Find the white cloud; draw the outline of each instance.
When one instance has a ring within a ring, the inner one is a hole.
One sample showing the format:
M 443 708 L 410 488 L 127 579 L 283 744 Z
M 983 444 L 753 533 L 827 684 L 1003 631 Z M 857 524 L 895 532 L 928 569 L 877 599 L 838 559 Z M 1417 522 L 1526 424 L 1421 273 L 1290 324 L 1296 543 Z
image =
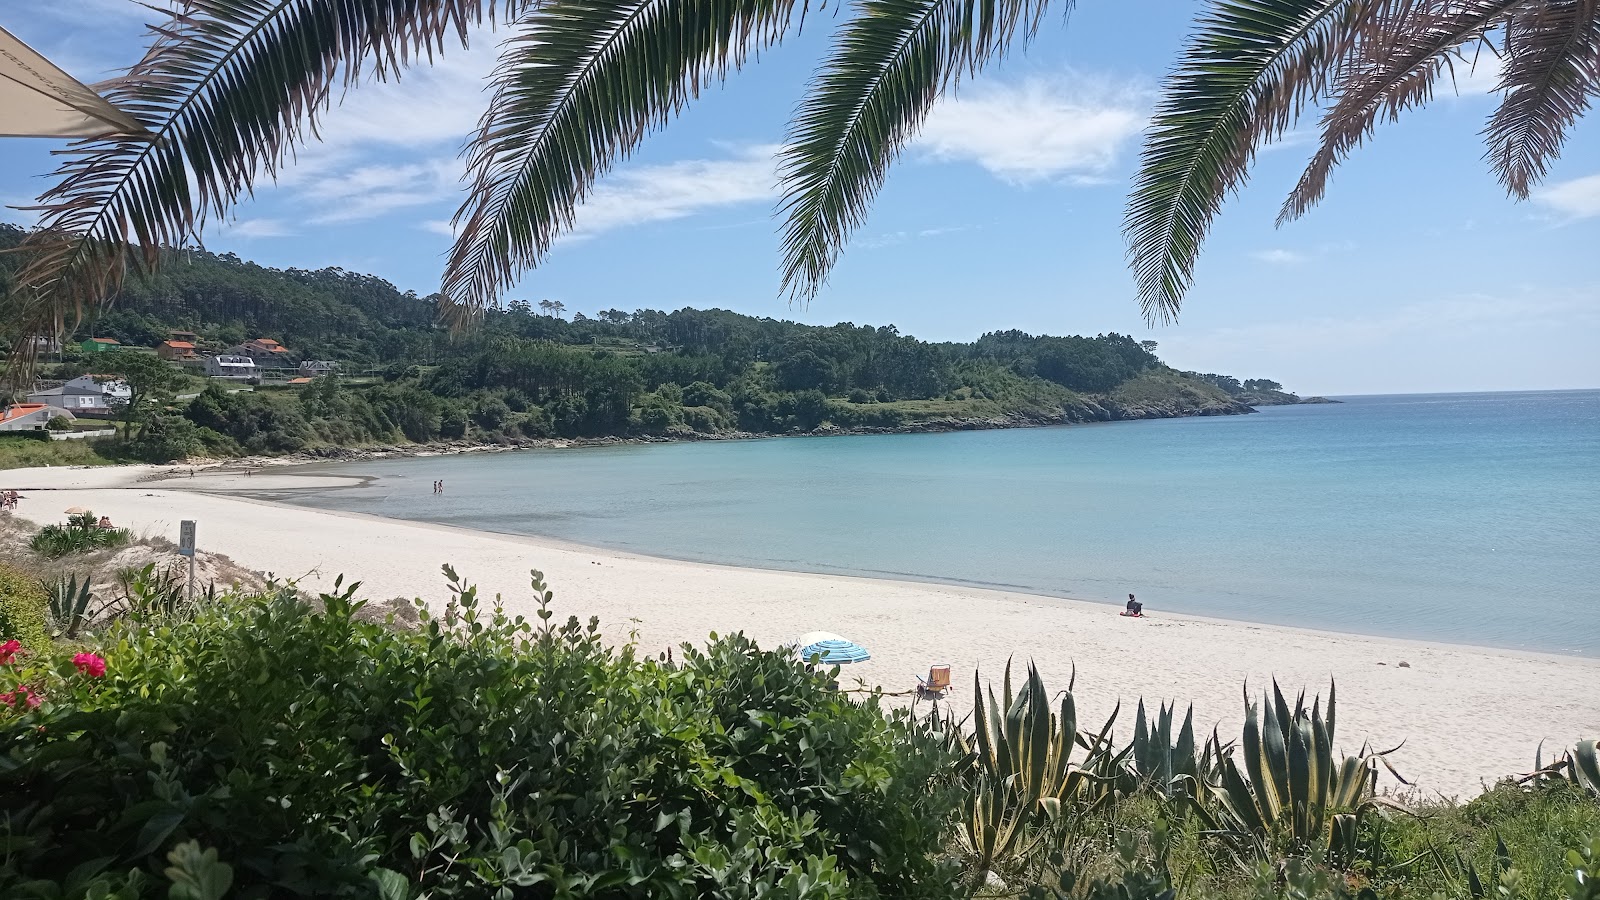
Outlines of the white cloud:
M 876 234 L 864 237 L 854 242 L 855 246 L 865 249 L 878 249 L 905 244 L 913 240 L 919 240 L 972 230 L 974 226 L 948 226 L 924 228 L 917 230 L 901 230 Z
M 775 145 L 757 145 L 738 150 L 732 158 L 688 160 L 623 169 L 603 177 L 577 212 L 573 235 L 586 238 L 606 231 L 652 222 L 682 218 L 709 209 L 771 200 L 777 195 L 774 156 L 778 149 Z
M 1589 218 L 1600 215 L 1600 173 L 1549 185 L 1535 192 L 1533 196 L 1535 201 L 1573 219 Z
M 432 233 L 449 237 L 454 237 L 455 231 L 449 219 L 434 219 L 420 222 L 417 226 L 425 231 Z
M 227 236 L 248 239 L 286 237 L 294 233 L 282 220 L 267 218 L 241 220 L 226 225 L 223 233 Z
M 1141 91 L 1076 75 L 1056 79 L 1031 78 L 1016 84 L 983 84 L 941 102 L 933 109 L 916 144 L 935 159 L 974 162 L 1003 180 L 1020 183 L 1059 179 L 1091 184 L 1106 180 L 1124 145 L 1146 126 L 1148 99 Z
M 482 27 L 470 33 L 470 48 L 450 46 L 429 65 L 425 59 L 388 82 L 370 82 L 335 99 L 332 107 L 321 112 L 319 129 L 280 171 L 274 185 L 307 211 L 307 220 L 316 224 L 343 224 L 369 220 L 404 209 L 432 205 L 458 197 L 463 169 L 455 150 L 476 127 L 487 102 L 485 79 L 495 66 L 497 37 Z
M 297 186 L 298 195 L 313 206 L 309 220 L 318 224 L 335 224 L 368 220 L 407 208 L 438 203 L 456 194 L 461 172 L 460 163 L 452 158 L 444 157 L 403 164 L 372 164 L 322 173 Z
M 1452 68 L 1455 94 L 1464 98 L 1497 94 L 1505 63 L 1498 55 L 1487 50 L 1478 50 L 1472 58 L 1455 60 Z M 1450 79 L 1451 73 L 1447 72 L 1445 77 Z
M 1270 249 L 1252 252 L 1250 255 L 1257 260 L 1271 264 L 1280 265 L 1289 265 L 1302 263 L 1309 258 L 1305 253 L 1279 248 Z

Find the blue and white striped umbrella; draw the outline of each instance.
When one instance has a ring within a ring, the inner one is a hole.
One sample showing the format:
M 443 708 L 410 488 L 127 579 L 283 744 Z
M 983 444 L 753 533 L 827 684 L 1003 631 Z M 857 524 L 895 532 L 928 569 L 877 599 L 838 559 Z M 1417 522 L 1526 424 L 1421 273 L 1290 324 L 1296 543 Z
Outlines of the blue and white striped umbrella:
M 831 665 L 865 662 L 871 659 L 869 651 L 864 647 L 835 634 L 824 632 L 811 632 L 801 637 L 797 644 L 799 658 L 808 661 L 815 657 L 820 657 L 820 663 Z

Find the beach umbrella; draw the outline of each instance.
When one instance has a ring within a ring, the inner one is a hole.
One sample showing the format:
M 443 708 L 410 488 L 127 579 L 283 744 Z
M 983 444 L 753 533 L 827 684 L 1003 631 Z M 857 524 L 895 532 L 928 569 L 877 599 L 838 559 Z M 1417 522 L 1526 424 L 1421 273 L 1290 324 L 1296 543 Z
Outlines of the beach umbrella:
M 825 632 L 811 632 L 801 637 L 795 644 L 799 657 L 808 661 L 814 657 L 820 657 L 820 662 L 832 665 L 864 662 L 870 660 L 870 653 L 865 647 L 833 633 Z
M 66 509 L 65 512 L 70 515 L 80 515 L 90 513 L 89 509 L 79 506 L 74 506 Z
M 6 30 L 0 27 L 0 136 L 19 137 L 92 138 L 114 135 L 149 135 L 145 127 L 129 115 L 113 106 L 92 89 L 79 82 Z

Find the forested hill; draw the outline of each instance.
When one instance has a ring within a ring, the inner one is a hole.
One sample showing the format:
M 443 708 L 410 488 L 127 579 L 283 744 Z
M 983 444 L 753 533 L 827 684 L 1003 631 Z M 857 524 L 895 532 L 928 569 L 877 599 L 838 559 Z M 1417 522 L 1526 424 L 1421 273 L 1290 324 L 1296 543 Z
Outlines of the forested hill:
M 435 325 L 436 299 L 398 290 L 383 279 L 337 269 L 277 271 L 224 254 L 173 252 L 156 277 L 129 280 L 111 308 L 83 326 L 73 338 L 110 337 L 132 347 L 153 347 L 175 329 L 198 333 L 202 349 L 219 350 L 255 338 L 272 338 L 287 346 L 297 359 L 337 361 L 343 374 L 308 387 L 231 394 L 219 389 L 168 406 L 167 419 L 147 431 L 169 431 L 192 452 L 286 452 L 312 447 L 458 439 L 508 442 L 541 437 L 762 434 L 849 430 L 964 428 L 1147 417 L 1249 412 L 1247 402 L 1296 402 L 1273 382 L 1174 372 L 1155 356 L 1156 345 L 1115 334 L 1086 337 L 1035 336 L 1016 331 L 991 332 L 970 343 L 931 343 L 900 334 L 895 328 L 843 324 L 819 327 L 716 310 L 608 310 L 592 318 L 545 303 L 510 302 L 462 337 Z M 91 366 L 69 343 L 56 376 L 68 376 Z M 17 264 L 16 255 L 0 255 L 0 290 Z M 0 225 L 0 248 L 16 245 L 22 232 Z M 172 391 L 174 399 L 205 387 L 199 382 Z

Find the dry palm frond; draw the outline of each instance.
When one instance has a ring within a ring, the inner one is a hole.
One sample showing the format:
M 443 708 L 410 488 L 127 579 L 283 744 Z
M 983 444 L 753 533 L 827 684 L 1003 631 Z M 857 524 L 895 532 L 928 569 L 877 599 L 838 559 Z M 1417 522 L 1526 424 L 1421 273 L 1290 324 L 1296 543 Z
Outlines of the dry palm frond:
M 741 65 L 751 50 L 779 39 L 787 28 L 797 0 L 551 0 L 529 17 L 502 53 L 493 99 L 467 154 L 473 189 L 454 219 L 460 230 L 443 279 L 455 316 L 481 311 L 524 271 L 540 262 L 560 232 L 571 228 L 574 213 L 598 175 L 683 108 L 707 84 Z
M 1558 155 L 1568 127 L 1587 109 L 1600 87 L 1600 0 L 1547 0 L 1543 2 L 1518 4 L 1505 28 L 1506 60 L 1500 85 L 1507 94 L 1486 128 L 1490 159 L 1496 175 L 1515 197 L 1527 198 L 1530 185 L 1544 177 L 1549 161 Z
M 1356 48 L 1351 59 L 1344 61 L 1332 94 L 1337 99 L 1323 118 L 1321 144 L 1281 209 L 1278 221 L 1282 224 L 1303 214 L 1323 198 L 1332 169 L 1370 134 L 1381 116 L 1393 120 L 1406 110 L 1431 100 L 1434 83 L 1452 64 L 1453 57 L 1463 44 L 1479 40 L 1512 8 L 1526 0 L 1491 0 L 1461 4 L 1446 12 L 1433 9 L 1417 9 Z
M 1279 224 L 1303 214 L 1324 195 L 1331 171 L 1372 132 L 1379 118 L 1391 119 L 1431 98 L 1435 82 L 1463 58 L 1463 47 L 1503 35 L 1502 102 L 1485 131 L 1493 170 L 1512 195 L 1523 199 L 1557 154 L 1572 123 L 1585 112 L 1600 89 L 1600 0 L 1212 0 L 1212 9 L 1170 80 L 1149 136 L 1127 218 L 1130 255 L 1145 312 L 1149 318 L 1172 318 L 1190 282 L 1200 245 L 1225 196 L 1243 185 L 1256 149 L 1297 119 L 1308 102 L 1329 103 L 1321 124 L 1322 142 L 1280 212 Z
M 440 52 L 453 32 L 464 44 L 468 28 L 493 12 L 494 2 L 478 0 L 182 0 L 163 24 L 152 26 L 153 42 L 144 57 L 125 75 L 104 86 L 106 99 L 139 119 L 153 134 L 153 139 L 114 138 L 81 142 L 64 151 L 55 186 L 39 199 L 40 227 L 24 243 L 25 263 L 5 303 L 5 321 L 22 335 L 60 332 L 67 317 L 78 317 L 113 294 L 128 268 L 157 265 L 162 248 L 176 246 L 199 231 L 208 215 L 222 216 L 264 174 L 271 177 L 327 105 L 334 86 L 352 87 L 366 76 L 391 77 L 415 58 Z M 20 340 L 13 372 L 30 369 L 34 341 Z M 521 3 L 506 3 L 509 14 Z
M 894 159 L 921 125 L 938 97 L 1007 49 L 1016 35 L 1026 41 L 1035 33 L 1049 0 L 861 0 L 793 121 L 779 172 L 784 185 L 783 290 L 807 300 L 821 287 L 851 231 L 860 226 Z
M 1282 135 L 1305 107 L 1325 91 L 1335 66 L 1368 31 L 1380 23 L 1405 14 L 1409 0 L 1218 0 L 1193 35 L 1156 111 L 1129 202 L 1125 230 L 1141 303 L 1147 319 L 1172 321 L 1191 279 L 1199 247 L 1224 198 L 1244 184 L 1258 147 Z

